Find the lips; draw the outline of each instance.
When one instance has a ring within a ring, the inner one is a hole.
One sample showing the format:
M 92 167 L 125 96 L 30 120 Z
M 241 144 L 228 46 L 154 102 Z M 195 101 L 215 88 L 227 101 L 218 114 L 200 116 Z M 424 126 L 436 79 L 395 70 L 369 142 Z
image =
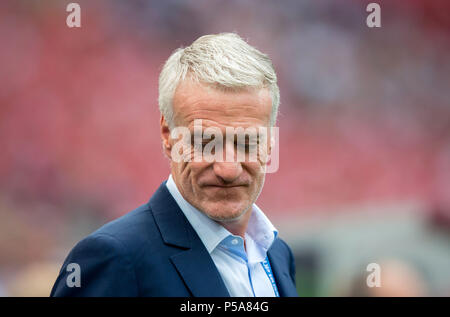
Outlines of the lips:
M 205 185 L 205 187 L 210 187 L 225 188 L 232 188 L 245 186 L 247 185 Z
M 201 187 L 223 188 L 225 188 L 223 189 L 229 188 L 246 187 L 250 185 L 246 183 L 232 184 L 225 185 L 223 184 L 218 184 L 212 183 L 214 184 L 206 184 Z

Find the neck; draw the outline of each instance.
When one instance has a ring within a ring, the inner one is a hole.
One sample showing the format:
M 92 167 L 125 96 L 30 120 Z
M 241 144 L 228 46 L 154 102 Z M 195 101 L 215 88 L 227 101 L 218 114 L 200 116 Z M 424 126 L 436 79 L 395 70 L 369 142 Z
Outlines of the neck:
M 242 237 L 245 241 L 245 234 L 247 230 L 249 220 L 252 212 L 251 207 L 247 212 L 238 219 L 237 220 L 220 222 L 221 221 L 216 221 L 220 224 L 231 233 L 235 235 Z

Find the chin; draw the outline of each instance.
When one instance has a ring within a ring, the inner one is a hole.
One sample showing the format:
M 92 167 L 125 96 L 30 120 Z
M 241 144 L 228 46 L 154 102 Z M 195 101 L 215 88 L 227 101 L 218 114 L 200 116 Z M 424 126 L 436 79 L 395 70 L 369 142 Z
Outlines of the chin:
M 249 208 L 247 205 L 243 206 L 242 204 L 238 204 L 238 205 L 233 207 L 229 206 L 224 207 L 223 205 L 217 206 L 212 207 L 214 208 L 205 208 L 204 213 L 210 218 L 216 221 L 223 222 L 229 222 L 239 220 L 246 212 Z

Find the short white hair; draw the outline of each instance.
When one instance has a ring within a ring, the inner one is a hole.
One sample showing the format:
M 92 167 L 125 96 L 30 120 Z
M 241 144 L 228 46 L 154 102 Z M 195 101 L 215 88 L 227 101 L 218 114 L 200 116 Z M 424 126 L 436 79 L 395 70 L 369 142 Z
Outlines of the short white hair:
M 199 38 L 188 47 L 175 50 L 165 63 L 159 77 L 159 96 L 158 101 L 160 111 L 171 129 L 173 125 L 173 107 L 172 103 L 175 91 L 179 84 L 188 77 L 193 80 L 219 88 L 236 90 L 250 88 L 268 88 L 271 94 L 272 110 L 270 121 L 271 127 L 275 124 L 280 101 L 280 97 L 275 70 L 269 57 L 250 45 L 235 33 L 222 33 L 211 35 L 206 35 Z

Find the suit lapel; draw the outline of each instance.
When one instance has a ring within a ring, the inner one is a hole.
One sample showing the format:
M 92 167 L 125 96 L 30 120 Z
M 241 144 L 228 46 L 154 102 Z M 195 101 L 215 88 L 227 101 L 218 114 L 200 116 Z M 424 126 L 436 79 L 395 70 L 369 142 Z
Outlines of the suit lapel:
M 172 256 L 171 261 L 175 266 L 193 295 L 197 297 L 228 297 L 230 296 L 222 279 L 209 254 L 204 246 L 200 247 L 195 247 Z
M 159 188 L 151 198 L 149 204 L 153 212 L 155 220 L 165 244 L 177 247 L 181 249 L 179 253 L 176 253 L 169 258 L 181 276 L 183 280 L 193 296 L 202 297 L 228 297 L 229 293 L 210 255 L 195 231 L 168 190 L 164 181 Z
M 279 245 L 279 241 L 275 241 L 272 246 L 267 253 L 271 267 L 273 272 L 280 296 L 281 297 L 297 297 L 298 295 L 297 291 L 294 284 L 291 279 L 289 272 L 289 264 L 286 259 L 287 259 L 286 255 L 281 252 L 280 247 L 276 247 Z

